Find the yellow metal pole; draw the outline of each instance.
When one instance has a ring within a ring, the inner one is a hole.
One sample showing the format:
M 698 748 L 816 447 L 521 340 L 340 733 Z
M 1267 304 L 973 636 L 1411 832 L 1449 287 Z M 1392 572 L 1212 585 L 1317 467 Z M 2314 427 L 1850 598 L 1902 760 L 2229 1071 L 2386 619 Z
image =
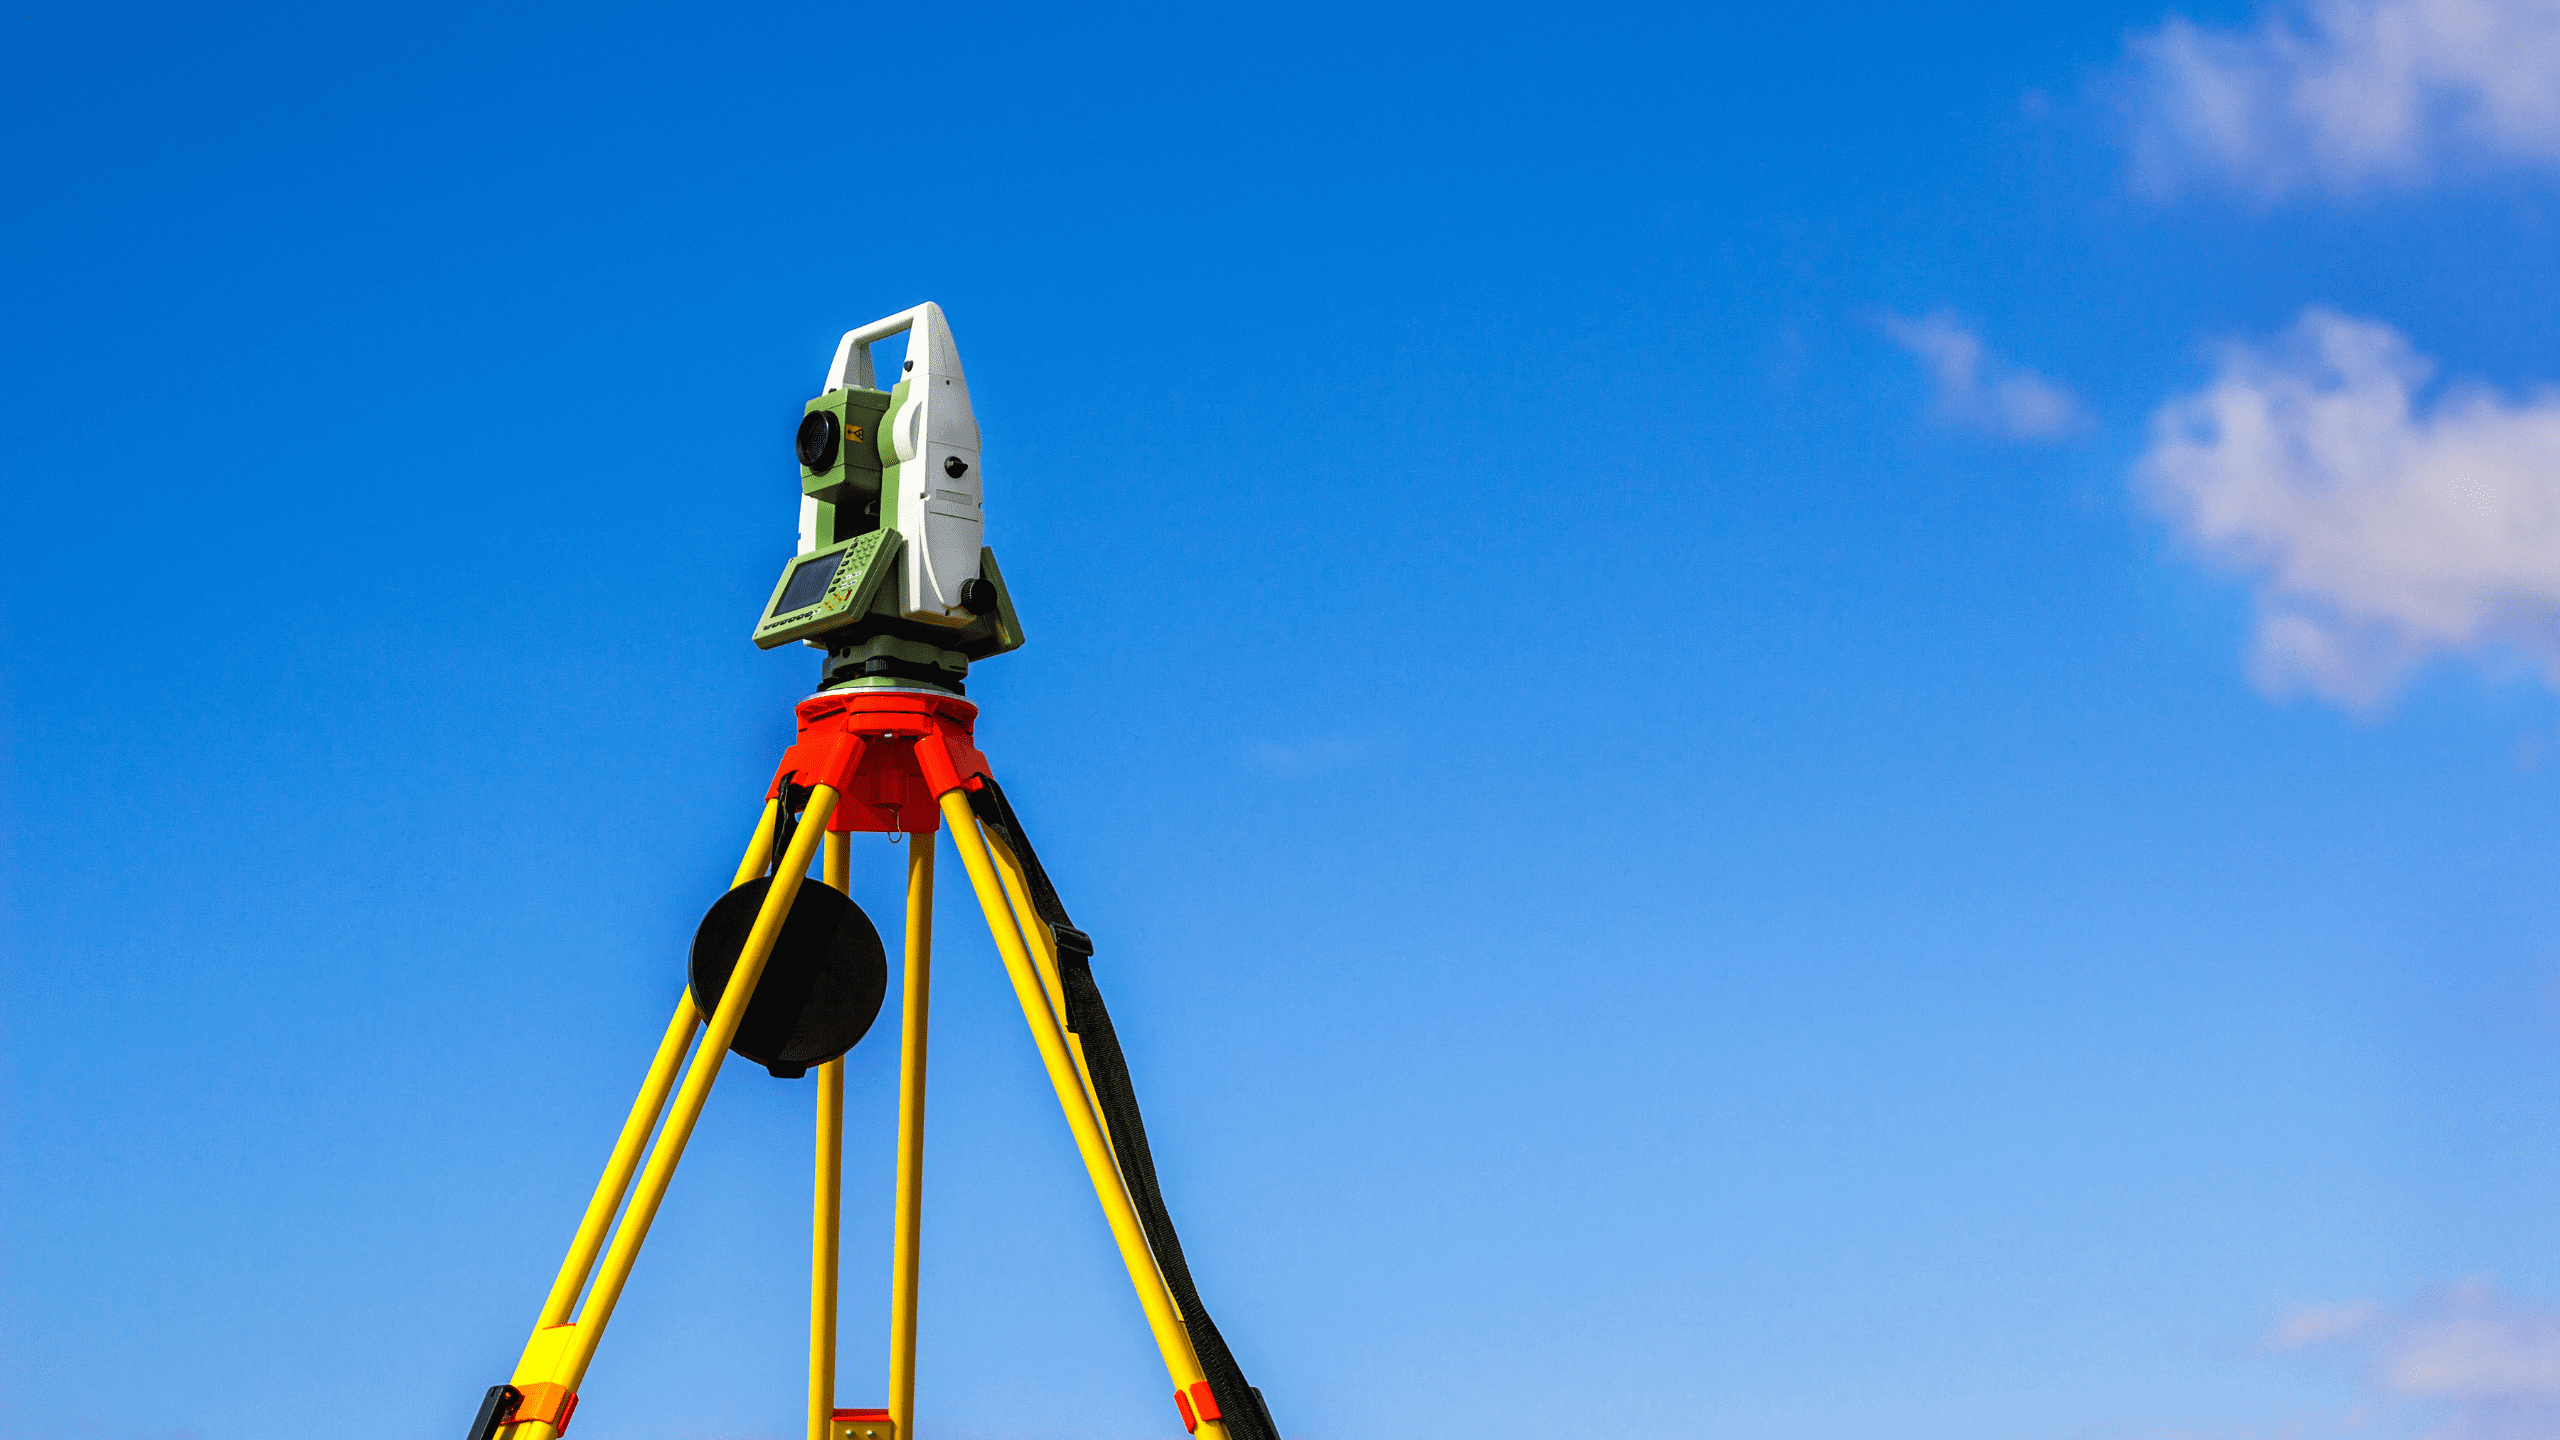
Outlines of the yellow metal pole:
M 561 1386 L 574 1393 L 588 1367 L 734 1036 L 838 799 L 836 790 L 822 784 L 813 789 L 801 827 L 794 835 L 667 1116 L 662 1133 L 641 1172 L 625 1216 L 605 1254 L 586 1307 L 576 1323 L 536 1331 L 511 1381 L 521 1389 L 536 1384 Z M 557 1428 L 537 1419 L 504 1427 L 504 1440 L 550 1440 Z
M 814 1189 L 810 1316 L 809 1401 L 808 1440 L 828 1440 L 834 1402 L 843 1112 L 843 1063 L 841 1057 L 818 1068 L 817 1171 Z
M 1118 1172 L 1116 1145 L 1107 1122 L 1102 1122 L 1103 1110 L 1086 1061 L 1081 1037 L 1067 1027 L 1063 981 L 1058 970 L 1056 938 L 1032 899 L 1026 869 L 1001 838 L 980 828 L 998 873 L 1015 922 L 1041 978 L 1087 1100 Z M 1157 1284 L 1163 1289 L 1178 1318 L 1182 1314 L 1169 1286 L 1163 1283 L 1160 1265 L 1157 1269 Z
M 1062 985 L 1056 972 L 1054 940 L 1031 898 L 1027 875 L 1020 862 L 1002 839 L 981 829 L 995 867 L 1009 908 L 1026 943 L 1054 1016 L 1062 1027 L 1067 1021 Z
M 780 813 L 780 799 L 769 801 L 747 850 L 734 874 L 731 889 L 762 876 L 769 861 L 774 832 Z
M 819 1066 L 812 1221 L 808 1440 L 828 1440 L 834 1402 L 837 1333 L 844 1079 L 842 1057 Z M 822 872 L 825 883 L 840 891 L 850 890 L 850 836 L 831 832 L 825 838 Z
M 567 1323 L 643 1152 L 677 1076 L 700 1018 L 688 989 L 681 994 L 639 1093 L 631 1107 L 603 1174 L 594 1191 L 575 1236 L 537 1320 L 537 1330 Z
M 681 994 L 639 1094 L 635 1100 L 538 1319 L 536 1331 L 567 1323 L 588 1275 L 674 1082 L 700 1017 L 688 989 Z M 760 875 L 770 849 L 778 805 L 768 802 L 732 886 Z
M 589 1302 L 580 1316 L 573 1368 L 563 1382 L 575 1387 L 587 1368 L 689 1137 L 746 1010 L 839 796 L 833 788 L 815 786 L 801 823 L 774 878 L 665 1123 L 664 1132 L 641 1175 L 626 1216 L 606 1254 Z
M 1056 937 L 1032 900 L 1027 870 L 1002 839 L 980 827 L 997 870 L 1016 923 L 1042 979 L 1089 1104 L 1098 1122 L 1104 1113 L 1084 1053 L 1081 1037 L 1067 1027 L 1063 981 L 1058 970 Z M 1098 1126 L 1118 1168 L 1116 1146 L 1106 1121 Z M 1179 1319 L 1180 1307 L 1166 1284 L 1165 1292 Z M 1163 1284 L 1159 1266 L 1158 1283 Z
M 906 910 L 901 1033 L 900 1089 L 893 1234 L 889 1409 L 893 1436 L 911 1440 L 919 1277 L 922 1167 L 923 1161 L 932 923 L 934 848 L 931 836 L 910 835 Z
M 1086 1062 L 1080 1037 L 1067 1027 L 1063 984 L 1057 969 L 1056 939 L 1031 898 L 1027 875 L 1020 862 L 1002 840 L 989 833 L 984 837 L 1003 886 L 1006 900 L 1036 968 L 1062 1032 L 1092 1112 L 1099 1118 L 1103 1112 Z M 1116 1147 L 1107 1124 L 1101 1126 L 1106 1145 L 1111 1147 L 1116 1162 Z
M 1093 1086 L 1093 1071 L 1085 1065 L 1085 1040 L 1068 1027 L 1068 982 L 1057 978 L 1057 938 L 1032 902 L 1032 882 L 1007 844 L 981 827 L 979 835 L 986 835 L 986 853 L 996 861 L 996 876 L 1004 881 L 1004 900 L 1014 912 L 1014 925 L 1021 930 L 1021 940 L 1039 971 L 1039 984 L 1050 997 L 1050 1012 L 1057 1017 L 1057 1030 L 1068 1039 L 1068 1056 L 1075 1058 L 1075 1077 L 1085 1085 L 1085 1104 L 1091 1104 L 1095 1118 L 1100 1121 L 1104 1098 Z M 1119 1143 L 1111 1139 L 1111 1125 L 1103 1125 L 1103 1144 L 1111 1148 L 1111 1163 L 1119 1167 Z
M 1052 1084 L 1164 1361 L 1179 1392 L 1206 1378 L 1145 1240 L 1142 1229 L 1042 985 L 1006 899 L 1002 884 L 964 792 L 956 789 L 940 796 L 940 807 L 957 846 Z M 1222 1421 L 1202 1420 L 1194 1433 L 1201 1440 L 1227 1440 Z

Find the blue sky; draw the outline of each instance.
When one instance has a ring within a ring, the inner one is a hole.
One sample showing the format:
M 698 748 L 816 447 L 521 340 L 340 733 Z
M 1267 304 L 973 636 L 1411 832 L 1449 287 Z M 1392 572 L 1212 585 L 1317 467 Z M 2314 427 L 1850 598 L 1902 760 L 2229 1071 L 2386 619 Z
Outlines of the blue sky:
M 16 10 L 0 47 L 5 463 L 5 1330 L 9 1433 L 215 1440 L 329 1420 L 447 1440 L 513 1360 L 678 981 L 685 939 L 731 867 L 813 664 L 744 639 L 794 533 L 790 430 L 842 329 L 930 298 L 950 315 L 985 432 L 989 529 L 1031 640 L 970 677 L 984 743 L 1090 932 L 1203 1291 L 1291 1440 L 1425 1435 L 2516 1440 L 2560 1430 L 2560 1075 L 2560 714 L 2560 19 L 2514 0 L 2336 0 L 2320 8 L 941 10 L 912 7 Z M 919 1440 L 1178 1436 L 1160 1372 L 984 935 L 945 886 L 930 1152 Z M 734 1067 L 717 1091 L 586 1388 L 577 1434 L 643 1440 L 797 1434 L 810 1090 Z M 876 1403 L 883 1374 L 892 1036 L 850 1058 L 843 1403 Z M 856 898 L 893 918 L 900 851 L 857 849 Z

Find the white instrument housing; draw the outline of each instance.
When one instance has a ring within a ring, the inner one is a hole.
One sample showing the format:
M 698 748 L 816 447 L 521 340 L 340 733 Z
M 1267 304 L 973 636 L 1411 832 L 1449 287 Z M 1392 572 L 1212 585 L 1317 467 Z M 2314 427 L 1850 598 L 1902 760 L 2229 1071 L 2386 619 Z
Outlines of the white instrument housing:
M 839 343 L 825 386 L 830 391 L 856 386 L 875 390 L 870 344 L 902 332 L 909 336 L 901 379 L 908 394 L 883 421 L 883 524 L 899 531 L 905 540 L 899 608 L 904 619 L 961 627 L 977 617 L 961 605 L 961 587 L 980 576 L 984 537 L 980 437 L 955 344 L 939 306 L 929 302 L 846 333 Z

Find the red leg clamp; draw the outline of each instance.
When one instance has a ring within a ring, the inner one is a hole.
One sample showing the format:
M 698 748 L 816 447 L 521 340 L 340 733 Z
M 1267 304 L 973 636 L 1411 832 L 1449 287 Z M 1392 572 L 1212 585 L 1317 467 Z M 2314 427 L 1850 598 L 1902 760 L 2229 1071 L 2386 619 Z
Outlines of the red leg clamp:
M 1175 1394 L 1177 1408 L 1187 1432 L 1196 1433 L 1200 1423 L 1219 1421 L 1223 1418 L 1212 1389 L 1206 1380 L 1192 1383 L 1187 1392 L 1178 1388 Z
M 561 1384 L 542 1382 L 521 1386 L 522 1396 L 509 1419 L 509 1423 L 543 1422 L 551 1425 L 555 1435 L 565 1432 L 578 1403 L 578 1395 Z

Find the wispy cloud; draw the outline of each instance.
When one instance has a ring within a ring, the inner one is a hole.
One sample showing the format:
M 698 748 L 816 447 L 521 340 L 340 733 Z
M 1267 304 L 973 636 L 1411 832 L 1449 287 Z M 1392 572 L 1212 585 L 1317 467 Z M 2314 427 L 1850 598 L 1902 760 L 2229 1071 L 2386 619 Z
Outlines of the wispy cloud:
M 1944 311 L 1919 319 L 1884 313 L 1877 320 L 1888 336 L 1919 361 L 1932 380 L 1939 414 L 1954 423 L 2004 438 L 2038 440 L 2063 436 L 2086 425 L 2086 413 L 2066 387 L 1991 353 L 1975 329 Z
M 2268 1348 L 2280 1351 L 2304 1349 L 2351 1337 L 2369 1329 L 2382 1315 L 2382 1308 L 2377 1302 L 2359 1301 L 2344 1304 L 2296 1307 L 2265 1337 Z
M 2546 1440 L 2560 1432 L 2560 1311 L 2503 1294 L 2476 1280 L 2392 1306 L 2371 1302 L 2300 1310 L 2279 1323 L 2264 1343 L 2272 1351 L 2323 1355 L 2349 1361 L 2377 1412 L 2370 1434 L 2424 1434 L 2430 1440 Z
M 2128 113 L 2138 183 L 2155 194 L 2218 184 L 2268 199 L 2303 190 L 2347 191 L 2423 182 L 2446 171 L 2508 165 L 2560 168 L 2560 4 L 2553 0 L 2315 0 L 2268 9 L 2250 29 L 2203 26 L 2179 17 L 2129 38 L 2125 60 L 2109 84 Z
M 2423 402 L 2419 394 L 2435 367 L 2389 326 L 2314 308 L 2272 347 L 2229 346 L 2210 385 L 2161 406 L 2137 477 L 2151 499 L 2203 551 L 2252 575 L 2257 593 L 2256 676 L 2270 691 L 2304 690 L 2345 703 L 2370 704 L 2386 696 L 2416 666 L 2436 654 L 2498 651 L 2523 655 L 2560 689 L 2560 392 L 2543 389 L 2516 400 L 2482 387 L 2456 387 Z

